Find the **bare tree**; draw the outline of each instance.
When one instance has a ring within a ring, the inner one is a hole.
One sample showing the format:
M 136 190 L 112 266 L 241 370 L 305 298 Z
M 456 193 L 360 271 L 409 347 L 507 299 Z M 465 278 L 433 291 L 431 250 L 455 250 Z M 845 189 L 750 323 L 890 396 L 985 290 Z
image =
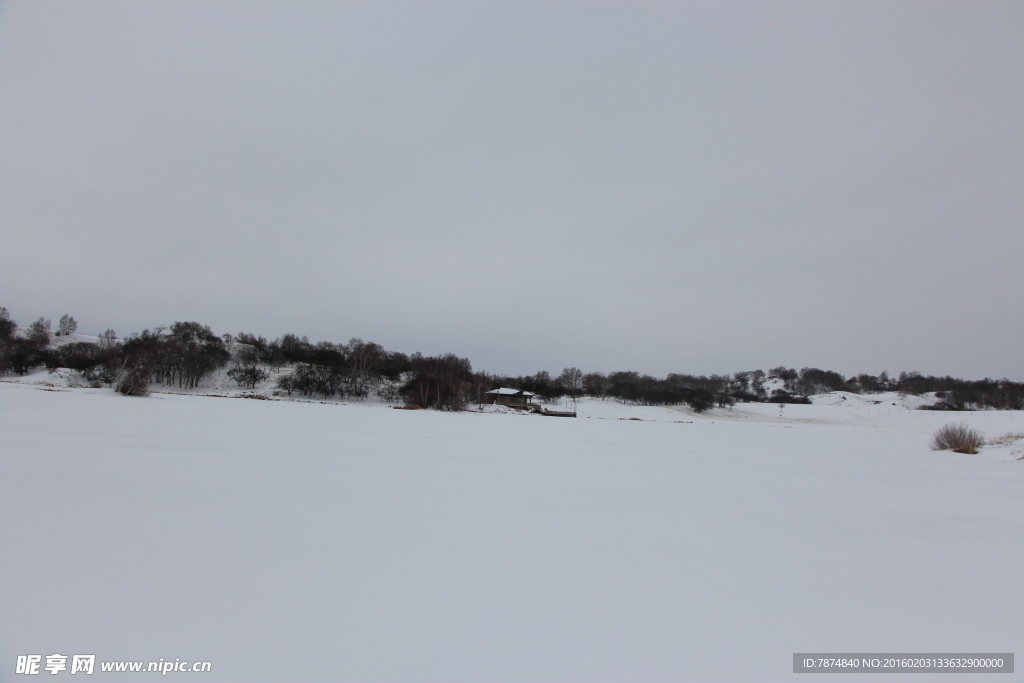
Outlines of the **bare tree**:
M 749 374 L 751 391 L 756 395 L 763 398 L 766 393 L 764 386 L 766 375 L 763 370 L 758 369 L 750 372 Z
M 108 329 L 100 335 L 99 334 L 98 343 L 102 348 L 111 348 L 115 346 L 117 342 L 117 336 L 113 329 Z
M 34 342 L 40 345 L 45 346 L 50 343 L 51 320 L 41 317 L 29 325 L 29 338 Z
M 361 398 L 366 396 L 371 385 L 377 383 L 380 377 L 379 369 L 387 353 L 383 347 L 373 342 L 364 342 L 358 338 L 352 338 L 349 342 L 346 350 L 352 395 Z
M 439 410 L 462 410 L 466 401 L 466 388 L 472 374 L 470 360 L 449 353 L 442 356 L 426 357 L 416 353 L 410 360 L 413 367 L 412 375 L 402 391 L 409 401 L 425 408 L 432 406 Z
M 8 339 L 12 336 L 18 325 L 11 319 L 8 309 L 5 307 L 0 307 L 0 341 Z
M 78 327 L 78 325 L 74 318 L 68 314 L 64 314 L 60 319 L 58 325 L 58 335 L 69 335 L 75 333 Z
M 587 395 L 597 398 L 605 399 L 611 387 L 611 382 L 605 374 L 600 372 L 587 373 L 583 378 L 584 384 L 584 390 Z
M 584 376 L 581 370 L 574 367 L 564 368 L 559 376 L 558 381 L 564 389 L 571 397 L 573 401 L 574 411 L 578 397 L 582 394 L 584 387 Z
M 235 354 L 233 366 L 227 371 L 227 375 L 237 382 L 238 386 L 246 386 L 253 389 L 260 383 L 269 378 L 269 373 L 260 366 L 260 352 L 257 347 L 246 344 L 237 344 L 238 348 Z

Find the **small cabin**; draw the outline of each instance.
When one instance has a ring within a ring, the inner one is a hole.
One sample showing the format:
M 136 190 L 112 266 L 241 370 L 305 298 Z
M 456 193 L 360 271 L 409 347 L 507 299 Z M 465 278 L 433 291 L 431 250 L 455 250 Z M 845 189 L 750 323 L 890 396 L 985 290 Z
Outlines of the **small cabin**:
M 535 395 L 531 392 L 509 388 L 500 388 L 486 392 L 486 397 L 485 402 L 489 404 L 497 404 L 506 405 L 514 407 L 528 407 L 532 405 L 532 400 Z

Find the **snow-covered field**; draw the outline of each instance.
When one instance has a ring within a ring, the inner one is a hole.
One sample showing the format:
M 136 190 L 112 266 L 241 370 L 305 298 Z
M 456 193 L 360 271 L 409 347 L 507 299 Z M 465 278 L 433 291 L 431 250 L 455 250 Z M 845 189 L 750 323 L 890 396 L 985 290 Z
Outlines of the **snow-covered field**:
M 930 434 L 941 424 L 962 419 L 991 437 L 1024 430 L 1022 412 L 939 413 L 905 410 L 898 396 L 826 395 L 810 406 L 743 405 L 696 415 L 687 410 L 584 400 L 575 419 L 522 415 L 393 410 L 373 401 L 345 405 L 162 394 L 128 399 L 108 390 L 51 386 L 0 381 L 0 681 L 12 680 L 17 654 L 95 653 L 98 660 L 210 660 L 213 672 L 193 676 L 211 681 L 790 681 L 792 652 L 1024 652 L 1024 459 L 1024 439 L 986 447 L 976 456 L 930 451 Z M 155 674 L 97 673 L 95 680 L 151 680 Z M 956 675 L 956 681 L 991 680 L 984 676 Z M 876 683 L 899 676 L 863 676 Z

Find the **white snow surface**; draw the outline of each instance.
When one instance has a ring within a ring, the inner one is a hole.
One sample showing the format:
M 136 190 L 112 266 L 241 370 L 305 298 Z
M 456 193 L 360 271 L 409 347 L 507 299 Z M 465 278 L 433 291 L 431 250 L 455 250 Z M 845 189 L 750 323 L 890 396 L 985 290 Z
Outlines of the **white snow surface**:
M 512 395 L 535 396 L 532 392 L 511 388 L 507 388 L 503 387 L 486 392 L 489 395 Z
M 992 438 L 1024 430 L 1022 412 L 941 413 L 907 410 L 899 396 L 824 395 L 811 406 L 746 404 L 704 412 L 585 399 L 577 403 L 579 418 L 554 418 L 506 410 L 455 413 L 392 410 L 376 401 L 346 404 L 248 400 L 168 393 L 129 399 L 106 389 L 70 388 L 44 373 L 0 387 L 0 679 L 11 680 L 17 654 L 95 653 L 98 660 L 206 660 L 213 663 L 205 681 L 790 681 L 793 652 L 1024 652 L 1024 438 L 968 455 L 929 450 L 930 435 L 939 425 L 962 419 Z M 94 680 L 152 680 L 153 674 L 97 673 Z M 843 678 L 878 683 L 905 677 L 874 674 Z M 957 682 L 990 678 L 957 674 Z

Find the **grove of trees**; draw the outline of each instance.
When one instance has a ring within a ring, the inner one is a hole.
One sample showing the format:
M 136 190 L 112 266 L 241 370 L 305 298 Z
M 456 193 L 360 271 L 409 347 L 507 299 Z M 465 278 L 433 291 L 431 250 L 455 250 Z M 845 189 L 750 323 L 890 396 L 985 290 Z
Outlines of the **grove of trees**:
M 109 328 L 94 341 L 52 343 L 50 320 L 42 317 L 20 329 L 6 308 L 0 307 L 0 374 L 23 375 L 37 368 L 70 368 L 95 385 L 105 383 L 128 395 L 145 394 L 152 383 L 191 389 L 222 368 L 238 386 L 254 389 L 271 379 L 278 392 L 321 399 L 338 397 L 360 399 L 375 395 L 384 400 L 443 410 L 459 410 L 472 403 L 482 403 L 487 391 L 504 386 L 532 392 L 544 401 L 585 396 L 646 405 L 688 405 L 698 412 L 742 402 L 806 403 L 810 395 L 838 391 L 868 394 L 889 391 L 917 395 L 933 393 L 938 400 L 930 409 L 942 410 L 997 409 L 1024 409 L 1024 383 L 990 379 L 972 381 L 903 371 L 893 379 L 886 373 L 845 376 L 833 371 L 807 367 L 798 370 L 784 367 L 711 376 L 672 373 L 662 378 L 632 371 L 588 372 L 569 366 L 553 377 L 547 370 L 519 377 L 474 372 L 470 360 L 451 353 L 429 356 L 389 351 L 378 344 L 353 337 L 344 345 L 286 334 L 272 341 L 251 333 L 216 335 L 210 327 L 196 322 L 180 322 L 120 338 Z M 58 338 L 76 333 L 78 325 L 67 313 L 58 321 Z

